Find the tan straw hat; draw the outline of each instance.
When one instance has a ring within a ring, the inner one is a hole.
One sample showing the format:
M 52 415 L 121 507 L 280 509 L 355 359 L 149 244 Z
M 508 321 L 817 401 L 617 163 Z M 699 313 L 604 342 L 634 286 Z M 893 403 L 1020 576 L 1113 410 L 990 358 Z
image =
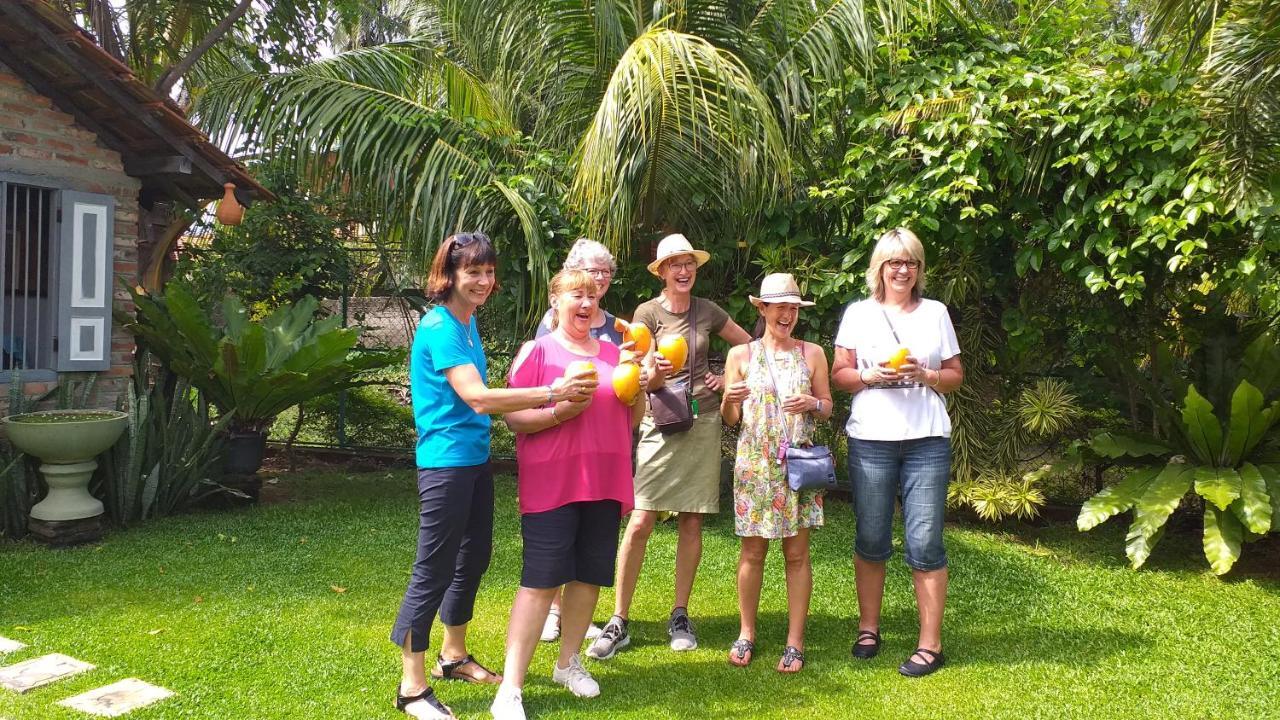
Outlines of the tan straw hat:
M 674 256 L 687 254 L 694 257 L 699 267 L 706 263 L 710 258 L 710 254 L 706 251 L 694 249 L 684 235 L 678 233 L 668 235 L 661 240 L 658 246 L 655 260 L 648 264 L 648 270 L 655 275 L 659 275 L 659 267 L 662 262 Z
M 767 276 L 762 280 L 760 293 L 760 297 L 749 295 L 750 302 L 758 307 L 763 303 L 790 303 L 805 307 L 813 306 L 814 302 L 802 300 L 798 286 L 793 276 L 789 273 L 774 273 Z

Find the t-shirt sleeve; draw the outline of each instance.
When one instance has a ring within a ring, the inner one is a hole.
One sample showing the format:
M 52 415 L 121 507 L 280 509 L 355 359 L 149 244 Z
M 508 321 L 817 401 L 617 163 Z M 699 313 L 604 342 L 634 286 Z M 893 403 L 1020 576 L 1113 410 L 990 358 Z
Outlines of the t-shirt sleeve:
M 544 351 L 540 345 L 534 342 L 528 354 L 513 371 L 509 379 L 508 386 L 514 388 L 523 388 L 534 387 L 546 384 L 541 379 L 543 371 L 544 357 Z
M 728 322 L 730 318 L 729 314 L 717 304 L 713 302 L 705 300 L 699 303 L 699 322 L 705 322 L 710 334 L 719 334 Z
M 553 330 L 552 326 L 553 310 L 549 308 L 546 312 L 536 328 L 535 338 L 539 338 L 552 332 Z
M 960 354 L 961 351 L 949 312 L 945 305 L 941 305 L 941 310 L 939 320 L 940 348 L 940 358 L 944 361 Z
M 647 301 L 638 306 L 633 316 L 633 322 L 639 322 L 645 325 L 651 332 L 656 334 L 658 331 L 656 318 L 654 316 L 651 304 Z
M 856 313 L 855 311 L 856 303 L 850 305 L 843 314 L 835 339 L 834 345 L 848 349 L 854 349 L 856 346 L 856 336 L 857 330 L 855 317 Z
M 450 323 L 436 323 L 424 324 L 418 332 L 423 335 L 423 341 L 433 368 L 437 372 L 442 373 L 451 368 L 469 364 L 475 364 L 471 354 L 468 349 L 464 333 L 467 331 L 454 321 Z

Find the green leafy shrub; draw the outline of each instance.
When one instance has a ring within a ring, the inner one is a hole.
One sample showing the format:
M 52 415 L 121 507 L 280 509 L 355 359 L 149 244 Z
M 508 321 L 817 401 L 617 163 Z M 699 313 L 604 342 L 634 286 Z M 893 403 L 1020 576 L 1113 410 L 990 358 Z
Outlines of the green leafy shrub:
M 1183 504 L 1203 504 L 1203 551 L 1215 574 L 1226 574 L 1241 555 L 1242 543 L 1280 529 L 1280 458 L 1276 428 L 1280 417 L 1280 348 L 1269 331 L 1250 344 L 1242 360 L 1228 405 L 1211 403 L 1193 384 L 1186 384 L 1181 402 L 1155 406 L 1167 431 L 1163 437 L 1133 432 L 1103 432 L 1080 449 L 1084 454 L 1112 460 L 1121 458 L 1135 466 L 1121 481 L 1103 490 L 1083 504 L 1077 523 L 1081 531 L 1089 530 L 1114 516 L 1132 509 L 1133 517 L 1126 540 L 1126 553 L 1135 569 L 1143 565 L 1162 536 L 1169 517 Z
M 316 319 L 317 301 L 309 296 L 297 303 L 277 308 L 259 321 L 252 321 L 239 299 L 229 295 L 222 304 L 222 318 L 226 327 L 217 327 L 209 312 L 186 290 L 175 285 L 161 298 L 130 289 L 137 311 L 136 317 L 121 317 L 122 324 L 168 368 L 199 390 L 223 414 L 233 415 L 229 427 L 234 431 L 265 432 L 279 413 L 309 399 L 337 391 L 378 382 L 365 377 L 367 372 L 403 362 L 404 350 L 358 350 L 361 328 L 339 328 L 340 317 Z

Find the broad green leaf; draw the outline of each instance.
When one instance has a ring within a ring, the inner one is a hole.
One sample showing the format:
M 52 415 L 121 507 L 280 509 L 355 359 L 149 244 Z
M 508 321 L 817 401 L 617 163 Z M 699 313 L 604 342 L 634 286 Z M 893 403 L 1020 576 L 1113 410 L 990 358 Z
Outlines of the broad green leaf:
M 1241 496 L 1241 479 L 1236 471 L 1230 468 L 1217 468 L 1198 465 L 1195 469 L 1195 488 L 1196 492 L 1221 510 L 1226 510 L 1235 499 Z
M 1211 403 L 1200 394 L 1193 385 L 1188 387 L 1183 406 L 1182 415 L 1184 430 L 1187 434 L 1189 443 L 1200 462 L 1205 465 L 1214 465 L 1218 462 L 1222 448 L 1222 428 Z
M 1265 403 L 1262 393 L 1246 380 L 1241 380 L 1233 394 L 1231 402 L 1231 411 L 1225 448 L 1223 454 L 1222 465 L 1226 467 L 1234 467 L 1241 462 L 1262 438 L 1268 424 L 1268 414 L 1264 409 Z
M 1130 559 L 1132 569 L 1139 569 L 1145 562 L 1156 545 L 1163 536 L 1165 528 L 1162 526 L 1153 532 L 1148 532 L 1135 521 L 1131 526 L 1126 538 L 1126 556 Z
M 1094 436 L 1089 445 L 1090 449 L 1097 454 L 1106 458 L 1157 456 L 1161 456 L 1169 453 L 1173 450 L 1166 444 L 1153 437 L 1145 436 L 1136 433 L 1114 432 L 1101 432 Z
M 1211 506 L 1205 506 L 1204 523 L 1203 548 L 1206 557 L 1216 575 L 1222 575 L 1229 571 L 1240 555 L 1243 529 L 1239 521 L 1232 513 L 1223 511 Z
M 1271 531 L 1280 533 L 1280 466 L 1272 465 L 1262 465 L 1257 468 L 1266 482 L 1271 508 Z
M 1258 468 L 1250 463 L 1246 463 L 1239 468 L 1241 484 L 1240 497 L 1231 505 L 1231 509 L 1247 529 L 1259 535 L 1264 534 L 1270 530 L 1272 522 L 1272 504 L 1266 481 Z
M 1148 486 L 1162 471 L 1161 466 L 1136 470 L 1117 483 L 1104 489 L 1085 502 L 1077 519 L 1078 530 L 1083 532 L 1090 530 L 1113 516 L 1130 509 Z
M 1178 463 L 1170 463 L 1163 468 L 1158 475 L 1146 488 L 1134 504 L 1134 527 L 1144 530 L 1147 535 L 1151 535 L 1161 528 L 1191 487 L 1193 475 L 1193 467 Z

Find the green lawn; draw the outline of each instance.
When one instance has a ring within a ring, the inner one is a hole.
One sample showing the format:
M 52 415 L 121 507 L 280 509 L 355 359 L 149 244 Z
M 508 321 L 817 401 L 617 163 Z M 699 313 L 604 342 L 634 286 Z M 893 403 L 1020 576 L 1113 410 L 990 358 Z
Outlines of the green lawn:
M 607 663 L 589 663 L 604 689 L 598 700 L 576 700 L 549 681 L 553 650 L 545 644 L 535 658 L 525 702 L 531 718 L 603 717 L 1168 718 L 1280 717 L 1280 582 L 1258 576 L 1219 580 L 1205 570 L 1195 537 L 1169 534 L 1144 572 L 1132 572 L 1123 564 L 1121 526 L 1083 535 L 1064 527 L 1007 531 L 959 525 L 947 531 L 954 578 L 945 629 L 949 668 L 922 681 L 901 678 L 895 668 L 912 647 L 914 619 L 908 576 L 898 557 L 891 564 L 884 625 L 885 651 L 873 661 L 856 663 L 848 657 L 855 611 L 850 554 L 853 517 L 847 504 L 830 503 L 827 527 L 814 538 L 815 589 L 805 672 L 786 678 L 772 671 L 785 633 L 780 551 L 770 555 L 756 663 L 745 671 L 729 667 L 723 657 L 736 632 L 735 539 L 725 517 L 708 527 L 703 565 L 691 610 L 700 635 L 701 649 L 677 656 L 666 649 L 664 628 L 671 595 L 675 526 L 668 524 L 655 533 L 633 616 L 634 646 Z M 0 716 L 11 720 L 86 717 L 54 705 L 59 699 L 127 677 L 138 677 L 177 691 L 177 696 L 128 718 L 393 718 L 391 695 L 398 676 L 398 652 L 386 639 L 414 554 L 415 495 L 410 471 L 349 476 L 307 474 L 284 478 L 273 489 L 286 500 L 249 510 L 181 516 L 111 535 L 99 546 L 52 552 L 26 543 L 0 545 L 0 634 L 31 645 L 5 662 L 61 651 L 97 665 L 97 670 L 19 696 L 0 690 Z M 499 667 L 506 620 L 519 575 L 520 553 L 513 481 L 501 478 L 496 556 L 482 591 L 472 637 L 477 656 Z M 462 717 L 486 717 L 492 689 L 448 684 L 439 691 Z

